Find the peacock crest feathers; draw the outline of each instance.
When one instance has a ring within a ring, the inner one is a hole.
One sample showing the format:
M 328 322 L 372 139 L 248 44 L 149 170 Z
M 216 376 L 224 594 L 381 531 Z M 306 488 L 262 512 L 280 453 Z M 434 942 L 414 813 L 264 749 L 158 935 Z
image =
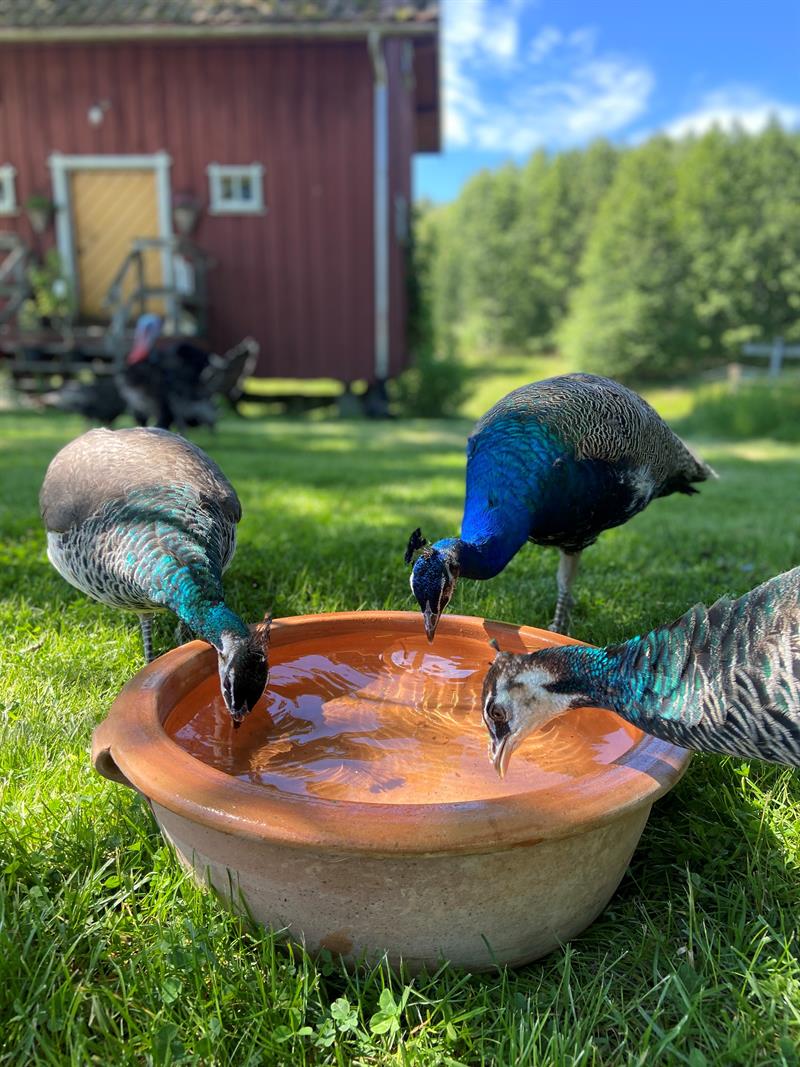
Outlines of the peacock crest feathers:
M 432 555 L 434 550 L 430 543 L 422 534 L 419 527 L 410 535 L 404 555 L 404 561 L 407 566 L 413 563 L 417 557 L 421 555 L 428 558 Z
M 418 529 L 410 537 L 404 559 L 418 569 L 411 585 L 422 607 L 431 602 L 436 584 L 451 577 L 486 580 L 500 573 L 527 541 L 560 549 L 557 605 L 552 627 L 561 630 L 568 620 L 578 553 L 596 541 L 603 531 L 625 523 L 656 498 L 676 493 L 694 494 L 693 484 L 714 476 L 712 469 L 693 454 L 643 398 L 615 381 L 589 374 L 570 374 L 526 385 L 501 398 L 477 423 L 467 442 L 466 492 L 460 535 L 429 544 Z

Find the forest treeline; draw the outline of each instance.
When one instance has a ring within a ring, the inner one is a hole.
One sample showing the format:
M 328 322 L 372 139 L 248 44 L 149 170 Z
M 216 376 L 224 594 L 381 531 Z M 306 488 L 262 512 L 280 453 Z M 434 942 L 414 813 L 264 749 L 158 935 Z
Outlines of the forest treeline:
M 677 143 L 659 135 L 633 148 L 618 148 L 605 141 L 553 155 L 536 151 L 523 166 L 511 164 L 472 177 L 453 203 L 422 208 L 417 225 L 417 254 L 422 262 L 439 348 L 455 344 L 534 348 L 559 347 L 575 365 L 635 380 L 674 378 L 736 356 L 745 341 L 777 336 L 800 339 L 800 134 L 772 124 L 759 134 L 713 131 Z

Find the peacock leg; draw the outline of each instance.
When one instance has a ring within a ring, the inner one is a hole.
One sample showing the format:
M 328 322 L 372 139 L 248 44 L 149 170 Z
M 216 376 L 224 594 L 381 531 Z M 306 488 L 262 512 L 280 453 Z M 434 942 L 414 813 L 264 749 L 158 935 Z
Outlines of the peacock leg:
M 560 555 L 557 576 L 557 582 L 558 594 L 555 615 L 549 627 L 551 631 L 567 634 L 570 615 L 574 600 L 571 593 L 571 588 L 578 570 L 580 557 L 580 552 L 570 553 L 560 550 Z
M 142 613 L 139 616 L 144 652 L 145 659 L 147 663 L 153 661 L 152 630 L 153 615 Z

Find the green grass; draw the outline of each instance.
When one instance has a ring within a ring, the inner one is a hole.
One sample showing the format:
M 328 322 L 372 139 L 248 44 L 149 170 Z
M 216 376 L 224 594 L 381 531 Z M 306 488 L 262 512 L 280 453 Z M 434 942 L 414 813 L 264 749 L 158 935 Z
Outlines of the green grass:
M 800 444 L 800 376 L 783 373 L 780 379 L 759 378 L 744 381 L 734 393 L 727 384 L 719 383 L 707 386 L 698 391 L 691 408 L 682 421 L 682 428 L 689 433 L 696 432 L 700 429 L 730 438 L 746 440 L 767 433 L 774 439 Z
M 539 963 L 508 973 L 472 976 L 449 969 L 410 981 L 379 968 L 348 977 L 332 958 L 314 962 L 239 921 L 194 887 L 163 845 L 145 806 L 136 796 L 95 776 L 87 760 L 90 735 L 125 680 L 142 665 L 135 620 L 89 601 L 58 578 L 46 559 L 35 498 L 47 463 L 57 449 L 84 428 L 76 419 L 0 414 L 0 731 L 0 1064 L 490 1064 L 797 1065 L 800 1043 L 800 956 L 796 932 L 800 910 L 800 784 L 791 772 L 733 760 L 697 758 L 679 786 L 656 806 L 627 875 L 605 914 L 581 938 Z M 254 619 L 270 605 L 278 615 L 341 609 L 411 607 L 402 553 L 409 533 L 418 524 L 433 538 L 457 531 L 463 490 L 463 445 L 469 422 L 229 421 L 214 435 L 195 435 L 237 484 L 244 507 L 239 551 L 226 580 L 232 605 Z M 660 500 L 624 527 L 607 533 L 585 556 L 574 623 L 576 635 L 598 642 L 615 640 L 680 614 L 692 602 L 744 590 L 799 561 L 800 446 L 763 440 L 734 443 L 718 440 L 694 441 L 722 476 L 698 497 Z M 491 583 L 461 583 L 453 609 L 539 625 L 550 617 L 554 601 L 555 554 L 530 547 Z M 474 368 L 484 408 L 521 369 L 550 374 L 542 362 L 507 359 L 487 372 Z M 164 621 L 156 632 L 159 648 L 169 647 L 173 625 Z
M 511 390 L 529 382 L 579 369 L 567 365 L 565 358 L 559 354 L 553 353 L 531 355 L 505 351 L 492 352 L 472 351 L 462 355 L 469 391 L 463 414 L 476 420 L 501 397 Z

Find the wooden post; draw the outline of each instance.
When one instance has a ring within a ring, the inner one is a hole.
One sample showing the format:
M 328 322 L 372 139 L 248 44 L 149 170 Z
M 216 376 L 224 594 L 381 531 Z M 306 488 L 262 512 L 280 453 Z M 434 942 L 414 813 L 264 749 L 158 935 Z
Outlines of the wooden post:
M 742 379 L 742 367 L 740 363 L 736 362 L 732 362 L 727 365 L 727 379 L 730 392 L 733 394 L 737 392 Z
M 146 310 L 145 281 L 145 274 L 143 256 L 141 249 L 136 248 L 134 254 L 136 259 L 137 277 L 138 292 L 139 298 L 139 312 L 140 316 L 145 314 Z
M 782 337 L 778 337 L 774 339 L 770 357 L 770 366 L 769 373 L 770 377 L 778 377 L 782 366 L 784 346 L 784 342 Z
M 782 337 L 776 337 L 770 344 L 762 343 L 749 343 L 744 345 L 742 349 L 743 354 L 748 356 L 765 357 L 769 358 L 769 376 L 774 379 L 780 375 L 784 359 L 789 358 L 800 358 L 800 345 L 794 344 L 787 345 Z

